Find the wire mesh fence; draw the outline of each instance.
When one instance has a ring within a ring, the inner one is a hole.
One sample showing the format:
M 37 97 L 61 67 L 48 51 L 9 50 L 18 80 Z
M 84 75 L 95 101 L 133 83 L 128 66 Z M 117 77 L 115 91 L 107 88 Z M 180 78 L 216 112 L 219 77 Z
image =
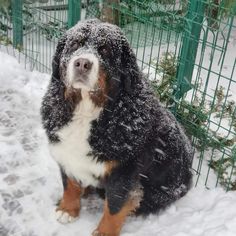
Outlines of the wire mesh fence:
M 13 45 L 19 51 L 13 50 L 13 47 L 5 47 L 5 50 L 9 50 L 20 59 L 22 63 L 24 63 L 31 69 L 35 69 L 44 72 L 51 72 L 51 59 L 58 39 L 67 27 L 67 20 L 68 6 L 66 0 L 50 0 L 46 1 L 40 0 L 42 1 L 12 1 L 12 4 L 7 5 L 2 5 L 1 16 L 0 15 L 1 32 L 0 43 L 6 46 Z M 22 34 L 16 34 L 16 31 L 19 31 L 22 26 Z M 19 55 L 18 51 L 24 55 L 24 57 Z M 14 9 L 18 7 L 18 12 Z
M 235 50 L 236 38 L 236 1 L 224 0 L 158 0 L 147 0 L 143 1 L 133 0 L 110 1 L 84 0 L 79 3 L 80 11 L 79 18 L 97 18 L 108 20 L 120 26 L 126 35 L 137 57 L 139 65 L 143 71 L 150 80 L 157 95 L 160 99 L 175 115 L 183 125 L 192 139 L 195 149 L 195 157 L 193 163 L 193 168 L 198 176 L 196 184 L 200 182 L 208 187 L 212 187 L 221 184 L 228 190 L 236 190 L 236 169 L 235 165 L 236 157 L 236 74 L 235 70 L 236 64 L 236 54 Z M 55 48 L 55 44 L 60 36 L 73 22 L 73 12 L 69 5 L 79 1 L 63 0 L 36 0 L 34 1 L 23 1 L 22 5 L 23 31 L 23 43 L 18 48 L 24 55 L 23 62 L 30 65 L 30 69 L 36 69 L 43 72 L 50 72 L 51 59 Z M 1 31 L 0 41 L 4 50 L 12 50 L 14 27 L 13 28 L 14 17 L 11 4 L 5 4 L 2 8 L 0 17 Z M 19 54 L 14 51 L 20 59 Z

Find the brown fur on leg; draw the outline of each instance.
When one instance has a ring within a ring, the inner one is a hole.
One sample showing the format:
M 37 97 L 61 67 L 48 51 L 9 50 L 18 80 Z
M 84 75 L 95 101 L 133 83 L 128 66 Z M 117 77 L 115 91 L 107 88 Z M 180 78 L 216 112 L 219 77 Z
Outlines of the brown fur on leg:
M 83 194 L 83 190 L 79 184 L 72 180 L 68 178 L 67 181 L 67 186 L 65 190 L 64 191 L 63 198 L 62 198 L 56 211 L 62 211 L 67 212 L 70 216 L 75 217 L 76 217 L 79 215 L 80 207 L 80 203 L 81 195 Z
M 132 213 L 136 208 L 138 206 L 137 201 L 133 200 L 128 200 L 127 202 L 118 213 L 113 215 L 111 214 L 110 213 L 107 200 L 105 200 L 104 212 L 103 215 L 102 219 L 99 224 L 98 228 L 94 231 L 92 235 L 95 236 L 119 236 L 123 224 L 124 224 L 126 217 Z

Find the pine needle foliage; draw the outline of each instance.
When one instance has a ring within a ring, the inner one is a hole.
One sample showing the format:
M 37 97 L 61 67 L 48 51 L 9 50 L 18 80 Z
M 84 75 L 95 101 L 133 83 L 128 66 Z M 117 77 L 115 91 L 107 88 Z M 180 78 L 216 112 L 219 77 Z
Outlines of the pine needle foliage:
M 197 99 L 200 95 L 194 97 L 196 98 L 192 101 L 187 100 L 185 96 L 181 101 L 177 102 L 175 100 L 173 94 L 176 82 L 177 64 L 177 60 L 173 53 L 166 53 L 157 61 L 153 60 L 152 64 L 156 69 L 157 79 L 151 81 L 154 90 L 161 102 L 172 110 L 173 102 L 176 102 L 174 113 L 186 131 L 189 137 L 191 137 L 194 142 L 196 148 L 200 151 L 205 151 L 210 149 L 216 154 L 220 151 L 229 148 L 233 150 L 236 148 L 236 102 L 230 99 L 230 95 L 226 95 L 225 89 L 222 85 L 214 91 L 215 95 L 215 101 L 207 101 L 203 103 Z M 219 155 L 214 155 L 211 161 L 209 161 L 209 165 L 215 172 L 218 178 L 219 183 L 229 190 L 236 190 L 236 172 L 231 170 L 235 163 L 234 157 L 236 156 L 236 150 L 231 156 L 224 156 L 224 158 L 218 158 Z M 227 120 L 230 126 L 233 131 L 234 135 L 223 135 L 219 132 L 211 128 L 212 117 L 220 122 L 223 119 Z M 202 86 L 198 84 L 198 88 Z

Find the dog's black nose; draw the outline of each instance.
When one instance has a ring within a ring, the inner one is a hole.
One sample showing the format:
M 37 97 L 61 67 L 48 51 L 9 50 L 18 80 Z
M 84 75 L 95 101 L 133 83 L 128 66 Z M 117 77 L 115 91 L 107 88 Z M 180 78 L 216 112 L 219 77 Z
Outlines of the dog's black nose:
M 87 59 L 84 58 L 80 58 L 74 61 L 74 67 L 79 74 L 85 74 L 91 70 L 92 66 L 93 63 L 91 62 Z

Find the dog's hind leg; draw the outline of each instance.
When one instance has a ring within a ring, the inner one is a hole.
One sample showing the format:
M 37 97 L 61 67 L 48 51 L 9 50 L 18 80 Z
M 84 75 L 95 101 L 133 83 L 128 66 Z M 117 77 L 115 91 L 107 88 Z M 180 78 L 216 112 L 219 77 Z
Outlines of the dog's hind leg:
M 79 183 L 78 183 L 66 176 L 64 172 L 60 172 L 62 173 L 62 178 L 63 182 L 64 190 L 63 196 L 59 203 L 59 205 L 56 210 L 56 216 L 57 220 L 61 223 L 68 223 L 72 222 L 79 216 L 80 208 L 80 200 L 82 195 L 84 191 L 81 187 Z

